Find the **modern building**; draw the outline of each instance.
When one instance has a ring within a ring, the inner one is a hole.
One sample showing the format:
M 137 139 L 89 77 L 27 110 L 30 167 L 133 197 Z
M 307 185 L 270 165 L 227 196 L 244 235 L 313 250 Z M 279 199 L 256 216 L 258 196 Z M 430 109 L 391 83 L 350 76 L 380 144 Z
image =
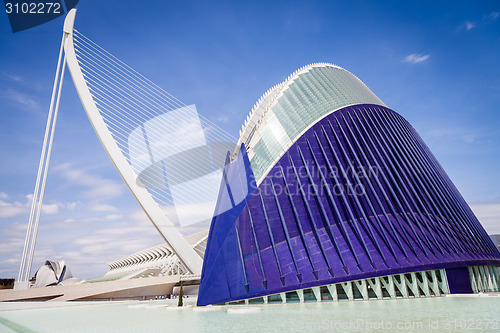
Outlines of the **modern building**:
M 500 253 L 445 172 L 413 127 L 400 115 L 389 108 L 355 76 L 343 68 L 323 62 L 302 67 L 263 95 L 250 113 L 241 131 L 238 147 L 225 169 L 217 207 L 210 231 L 205 254 L 198 301 L 199 305 L 246 301 L 251 303 L 323 300 L 411 297 L 499 290 Z
M 424 142 L 405 119 L 389 108 L 356 77 L 341 67 L 323 63 L 305 66 L 265 93 L 258 101 L 246 120 L 237 143 L 226 132 L 198 114 L 194 105 L 187 106 L 116 58 L 73 27 L 76 12 L 73 8 L 66 17 L 58 69 L 61 85 L 66 63 L 91 124 L 118 172 L 166 243 L 134 254 L 111 263 L 108 274 L 95 284 L 66 285 L 57 291 L 18 290 L 21 294 L 4 294 L 4 300 L 23 299 L 48 299 L 57 300 L 126 298 L 172 292 L 179 282 L 197 283 L 201 276 L 198 305 L 232 302 L 275 302 L 432 296 L 451 293 L 499 290 L 500 253 Z M 38 223 L 30 219 L 20 273 L 20 287 L 27 287 Z
M 57 262 L 46 260 L 43 266 L 38 269 L 35 275 L 34 288 L 40 288 L 50 286 L 54 286 L 67 280 L 71 280 L 73 277 L 71 271 L 67 267 L 64 260 Z
M 163 276 L 181 275 L 185 276 L 191 274 L 181 261 L 177 255 L 168 245 L 164 243 L 132 254 L 120 259 L 114 261 L 108 264 L 110 270 L 101 278 L 91 280 L 91 282 L 105 281 L 122 280 L 137 278 Z M 203 231 L 186 237 L 187 242 L 192 246 L 196 253 L 203 257 L 206 245 L 208 231 Z

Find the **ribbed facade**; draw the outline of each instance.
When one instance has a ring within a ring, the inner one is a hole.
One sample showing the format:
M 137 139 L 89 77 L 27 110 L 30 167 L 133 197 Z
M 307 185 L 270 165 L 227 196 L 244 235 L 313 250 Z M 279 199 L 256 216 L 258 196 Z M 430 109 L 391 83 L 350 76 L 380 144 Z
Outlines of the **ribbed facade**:
M 254 159 L 243 148 L 236 163 L 251 165 L 244 168 L 249 191 L 245 203 L 234 206 L 232 213 L 216 214 L 212 222 L 205 257 L 198 303 L 202 305 L 225 302 L 350 281 L 405 273 L 444 269 L 464 274 L 463 267 L 500 264 L 500 254 L 458 191 L 420 137 L 405 119 L 380 103 L 360 103 L 332 110 L 332 102 L 320 104 L 325 108 L 303 133 L 296 137 L 283 154 L 275 153 L 277 159 L 259 182 L 255 170 L 258 144 L 254 145 Z M 233 171 L 237 166 L 228 165 L 221 189 L 227 187 L 227 191 L 219 200 L 231 200 L 231 188 L 242 182 L 241 172 Z M 296 105 L 295 113 L 301 115 L 309 113 L 308 105 Z M 315 66 L 299 75 L 304 82 L 314 72 Z M 322 90 L 334 89 L 325 82 Z M 342 86 L 345 82 L 338 80 L 332 84 Z

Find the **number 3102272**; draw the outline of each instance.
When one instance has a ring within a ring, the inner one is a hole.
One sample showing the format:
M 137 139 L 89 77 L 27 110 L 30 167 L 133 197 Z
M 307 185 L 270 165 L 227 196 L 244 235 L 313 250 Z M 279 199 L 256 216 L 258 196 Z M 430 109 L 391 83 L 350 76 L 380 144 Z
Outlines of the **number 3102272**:
M 39 3 L 5 3 L 6 11 L 7 15 L 12 13 L 17 14 L 21 13 L 24 14 L 61 14 L 61 3 L 43 2 Z

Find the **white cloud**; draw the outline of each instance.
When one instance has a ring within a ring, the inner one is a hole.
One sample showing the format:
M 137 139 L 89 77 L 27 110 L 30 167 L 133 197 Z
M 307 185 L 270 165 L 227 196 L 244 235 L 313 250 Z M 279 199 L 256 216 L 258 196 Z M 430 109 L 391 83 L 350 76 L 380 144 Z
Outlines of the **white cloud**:
M 474 203 L 469 205 L 474 213 L 481 223 L 486 230 L 488 234 L 500 234 L 500 203 Z
M 38 102 L 30 95 L 13 89 L 8 89 L 0 93 L 0 98 L 4 99 L 16 104 L 24 109 L 33 110 L 39 110 L 40 106 Z
M 19 263 L 19 259 L 15 258 L 11 258 L 7 259 L 0 261 L 0 263 L 6 264 L 10 264 L 10 265 L 14 264 L 14 265 Z
M 493 20 L 497 20 L 500 16 L 500 12 L 491 12 L 490 14 L 484 15 L 482 19 L 475 22 L 471 21 L 466 21 L 457 27 L 457 31 L 469 31 L 477 27 L 488 23 L 488 21 Z
M 0 200 L 0 218 L 8 218 L 22 215 L 27 214 L 28 211 L 26 206 L 18 202 L 11 203 Z
M 13 202 L 7 202 L 3 200 L 0 200 L 0 218 L 4 218 L 13 217 L 26 214 L 30 211 L 32 203 L 33 198 L 33 194 L 27 194 L 26 197 L 26 202 L 22 203 L 17 201 Z M 51 204 L 42 204 L 42 213 L 47 214 L 55 214 L 59 213 L 59 207 L 64 208 L 72 210 L 76 207 L 77 203 L 75 202 L 70 202 L 66 203 L 60 202 L 56 202 Z M 6 199 L 10 197 L 6 193 L 0 192 L 0 199 Z
M 5 192 L 0 192 L 0 200 L 5 200 L 9 198 L 8 194 L 4 193 Z
M 20 259 L 23 249 L 26 232 L 26 225 L 19 223 L 2 224 L 2 232 L 0 232 L 0 253 L 2 253 L 2 257 L 0 259 L 0 273 L 1 277 L 16 277 L 19 269 Z
M 150 223 L 149 219 L 146 214 L 142 209 L 136 209 L 129 214 L 128 218 L 133 221 L 137 223 L 137 224 L 141 224 Z
M 73 250 L 75 257 L 85 258 L 90 261 L 93 260 L 100 261 L 104 260 L 110 262 L 133 253 L 162 243 L 163 241 L 151 223 L 145 223 L 144 219 L 134 223 L 134 219 L 139 217 L 138 210 L 125 217 L 119 216 L 123 220 L 118 224 L 114 224 L 113 227 L 94 230 L 89 234 L 75 239 L 74 243 L 78 248 L 78 250 Z
M 24 78 L 21 76 L 13 74 L 6 74 L 6 77 L 13 81 L 20 82 L 24 81 Z
M 430 58 L 430 54 L 422 55 L 424 54 L 409 54 L 411 55 L 407 55 L 403 60 L 403 62 L 414 64 L 420 63 L 425 61 Z
M 227 116 L 219 116 L 217 119 L 217 121 L 224 123 L 227 123 L 229 121 L 229 117 Z
M 107 199 L 114 198 L 121 195 L 124 189 L 124 185 L 105 179 L 101 184 L 93 186 L 90 190 L 84 193 L 86 197 L 95 199 L 96 198 L 105 198 Z
M 69 163 L 64 163 L 54 167 L 53 171 L 57 172 L 72 184 L 83 186 L 88 188 L 88 190 L 84 192 L 85 197 L 95 200 L 104 199 L 110 199 L 119 196 L 123 193 L 125 188 L 124 184 L 115 181 L 110 179 L 103 178 L 97 175 L 91 174 L 86 170 L 75 168 Z
M 469 31 L 474 28 L 476 27 L 476 22 L 466 21 L 457 27 L 457 31 L 462 31 L 464 30 Z M 481 23 L 480 21 L 479 23 Z
M 24 245 L 24 239 L 19 237 L 14 238 L 8 237 L 10 238 L 4 238 L 0 244 L 0 252 L 2 253 L 6 253 L 14 251 L 17 249 L 23 250 L 22 249 Z
M 96 204 L 91 207 L 91 210 L 96 211 L 115 211 L 116 209 L 117 208 L 108 204 Z
M 109 221 L 114 220 L 116 220 L 122 218 L 123 216 L 119 214 L 110 214 L 106 216 L 105 217 L 104 219 Z
M 479 131 L 473 130 L 469 128 L 452 127 L 448 126 L 444 127 L 443 127 L 429 129 L 431 130 L 422 131 L 422 135 L 430 139 L 434 139 L 439 140 L 442 142 L 458 142 L 467 144 L 480 143 L 484 141 L 487 137 L 490 132 L 486 131 Z
M 43 204 L 42 207 L 42 212 L 46 214 L 56 214 L 59 212 L 59 208 L 58 204 Z
M 74 210 L 77 206 L 80 203 L 76 202 L 69 202 L 64 204 L 65 208 L 69 209 L 70 210 Z
M 92 278 L 104 275 L 108 268 L 106 263 L 164 242 L 158 232 L 141 209 L 135 208 L 120 208 L 109 205 L 104 201 L 97 203 L 93 201 L 87 202 L 51 202 L 44 206 L 44 214 L 55 212 L 58 208 L 58 214 L 48 215 L 40 225 L 32 273 L 42 264 L 44 259 L 59 260 L 64 259 L 75 276 L 83 278 Z M 0 253 L 4 254 L 4 259 L 0 259 L 0 274 L 7 276 L 16 276 L 23 247 L 27 224 L 19 222 L 4 224 L 0 237 Z M 4 208 L 8 208 L 9 216 L 13 214 L 9 211 L 14 208 L 26 214 L 26 221 L 31 201 L 32 195 L 28 195 L 26 201 L 16 202 L 9 200 L 0 200 L 0 214 L 6 214 Z M 68 211 L 72 206 L 76 206 L 74 210 Z
M 476 26 L 475 23 L 468 21 L 467 20 L 464 24 L 464 28 L 467 30 L 471 30 L 472 29 Z

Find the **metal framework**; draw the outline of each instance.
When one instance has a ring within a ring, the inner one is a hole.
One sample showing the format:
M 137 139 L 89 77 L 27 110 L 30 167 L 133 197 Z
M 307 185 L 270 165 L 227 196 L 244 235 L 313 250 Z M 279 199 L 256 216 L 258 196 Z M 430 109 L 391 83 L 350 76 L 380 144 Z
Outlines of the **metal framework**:
M 448 285 L 446 279 L 446 274 L 444 269 L 426 271 L 377 277 L 307 288 L 247 299 L 240 301 L 227 302 L 226 304 L 236 305 L 241 304 L 261 304 L 284 303 L 330 302 L 347 301 L 354 301 L 376 299 L 417 298 L 422 297 L 437 297 L 449 294 Z
M 194 106 L 187 106 L 99 46 L 74 28 L 76 9 L 72 9 L 66 16 L 52 97 L 30 216 L 17 287 L 27 288 L 35 244 L 58 110 L 64 72 L 67 65 L 83 106 L 93 127 L 105 150 L 124 181 L 153 224 L 163 237 L 187 274 L 200 274 L 206 237 L 193 246 L 188 243 L 185 235 L 193 235 L 206 230 L 212 217 L 227 151 L 233 150 L 235 139 L 207 119 L 198 114 Z M 149 258 L 141 257 L 143 261 Z
M 74 41 L 74 30 L 73 28 L 76 10 L 72 9 L 67 16 L 64 27 L 65 40 L 64 47 L 67 62 L 69 70 L 81 101 L 92 125 L 104 148 L 124 181 L 129 188 L 144 211 L 163 237 L 167 243 L 178 256 L 184 266 L 188 269 L 190 273 L 199 274 L 201 269 L 202 261 L 201 257 L 195 252 L 158 204 L 153 198 L 146 188 L 138 184 L 137 177 L 138 177 L 110 132 L 103 118 L 101 111 L 96 104 L 93 94 L 90 91 L 75 52 Z

